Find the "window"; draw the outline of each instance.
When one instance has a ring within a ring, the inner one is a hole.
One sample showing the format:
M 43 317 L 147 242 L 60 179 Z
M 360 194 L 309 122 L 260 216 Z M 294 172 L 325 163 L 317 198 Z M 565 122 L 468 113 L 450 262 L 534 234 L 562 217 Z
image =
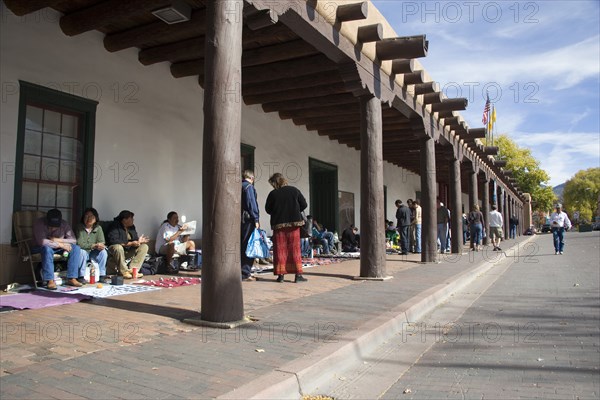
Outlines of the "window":
M 91 206 L 92 192 L 94 129 L 96 102 L 74 96 L 21 81 L 15 180 L 14 210 L 35 210 L 46 211 L 52 208 L 60 209 L 65 220 L 72 224 L 77 221 L 84 207 Z
M 254 155 L 255 147 L 241 143 L 241 170 L 242 174 L 245 170 L 250 170 L 254 171 Z

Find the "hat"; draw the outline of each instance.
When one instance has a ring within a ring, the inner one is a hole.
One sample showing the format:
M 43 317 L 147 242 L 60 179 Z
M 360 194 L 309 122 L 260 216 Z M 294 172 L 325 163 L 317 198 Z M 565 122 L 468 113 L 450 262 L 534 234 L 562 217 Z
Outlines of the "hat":
M 562 208 L 562 204 L 561 203 L 557 203 L 555 206 L 555 208 Z
M 61 225 L 62 219 L 62 215 L 61 211 L 55 208 L 48 211 L 46 217 L 47 222 L 48 226 L 53 227 L 60 227 Z

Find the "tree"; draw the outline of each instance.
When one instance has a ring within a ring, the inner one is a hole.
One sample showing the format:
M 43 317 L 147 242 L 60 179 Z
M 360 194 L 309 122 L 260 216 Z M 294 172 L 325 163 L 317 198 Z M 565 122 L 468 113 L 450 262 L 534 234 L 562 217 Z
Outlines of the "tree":
M 525 148 L 521 148 L 511 139 L 506 135 L 500 135 L 494 142 L 499 148 L 497 159 L 506 161 L 506 169 L 513 171 L 513 175 L 520 190 L 531 195 L 532 199 L 532 206 L 534 210 L 546 211 L 552 208 L 553 204 L 556 200 L 556 197 L 548 183 L 550 178 L 547 172 L 540 168 L 540 164 L 538 160 L 533 157 L 530 150 Z
M 575 211 L 579 211 L 579 221 L 584 221 L 588 222 L 592 221 L 597 208 L 598 199 L 600 195 L 600 168 L 590 168 L 590 169 L 578 171 L 571 179 L 566 182 L 563 193 L 564 206 L 568 214 L 572 216 Z

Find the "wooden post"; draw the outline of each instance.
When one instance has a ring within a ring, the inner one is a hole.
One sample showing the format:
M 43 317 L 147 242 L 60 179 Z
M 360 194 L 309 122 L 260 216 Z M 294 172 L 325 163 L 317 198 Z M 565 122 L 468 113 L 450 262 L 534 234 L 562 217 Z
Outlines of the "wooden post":
M 477 173 L 474 166 L 469 172 L 469 205 L 468 209 L 471 210 L 475 204 L 478 204 L 478 182 Z
M 451 241 L 451 252 L 455 254 L 462 254 L 463 244 L 462 240 L 463 238 L 462 209 L 462 200 L 461 196 L 462 192 L 461 183 L 461 175 L 460 162 L 457 158 L 450 161 L 450 195 L 451 217 L 451 237 L 453 238 Z
M 490 238 L 489 215 L 490 211 L 489 190 L 490 190 L 489 185 L 489 179 L 484 176 L 482 183 L 482 213 L 484 217 L 484 223 L 483 228 L 485 229 L 486 235 L 483 240 L 483 244 L 486 245 L 490 243 Z
M 360 228 L 361 232 L 360 249 L 360 276 L 371 278 L 384 278 L 386 273 L 384 200 L 383 187 L 383 173 L 382 110 L 381 101 L 376 97 L 369 95 L 360 97 L 361 119 L 360 123 L 361 137 L 361 194 Z
M 203 233 L 202 244 L 203 258 L 201 300 L 201 320 L 215 322 L 230 322 L 242 320 L 244 316 L 243 299 L 241 282 L 240 237 L 241 182 L 240 159 L 241 117 L 241 96 L 242 18 L 243 0 L 207 1 L 207 22 L 205 72 L 203 153 L 202 185 Z
M 436 198 L 436 177 L 435 146 L 434 139 L 430 137 L 426 137 L 421 140 L 420 149 L 421 147 L 420 168 L 422 206 L 422 247 L 421 262 L 437 262 L 437 222 L 436 215 L 437 211 Z
M 509 231 L 510 227 L 509 222 L 510 215 L 512 214 L 513 201 L 511 196 L 507 194 L 507 204 L 506 213 L 505 217 L 503 221 L 504 225 L 504 235 L 507 240 L 511 237 Z
M 497 211 L 503 214 L 503 210 L 504 202 L 503 200 L 504 192 L 501 186 L 499 185 L 498 184 L 497 191 Z

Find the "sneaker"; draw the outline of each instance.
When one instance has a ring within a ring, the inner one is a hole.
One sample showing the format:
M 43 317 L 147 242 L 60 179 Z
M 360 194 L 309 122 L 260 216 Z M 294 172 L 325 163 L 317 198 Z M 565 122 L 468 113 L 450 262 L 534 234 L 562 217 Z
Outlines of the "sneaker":
M 307 282 L 307 279 L 305 278 L 301 275 L 296 275 L 295 280 L 294 282 L 296 283 L 303 282 Z
M 555 251 L 555 255 L 559 255 L 559 252 L 557 251 Z
M 83 285 L 75 278 L 71 278 L 67 280 L 66 285 L 76 287 L 82 287 Z
M 241 281 L 250 282 L 257 281 L 255 280 L 257 279 L 251 276 L 250 276 L 246 278 L 241 279 L 243 280 Z
M 498 251 L 496 247 L 494 247 L 492 251 Z
M 49 290 L 57 290 L 57 286 L 54 280 L 49 280 L 47 283 L 46 288 Z
M 282 282 L 284 281 L 284 276 L 285 275 L 281 274 L 279 275 L 278 276 L 278 277 L 276 281 L 281 283 Z
M 560 251 L 559 254 L 562 255 L 564 254 L 563 251 Z
M 503 250 L 499 247 L 497 247 L 497 251 L 501 251 Z

